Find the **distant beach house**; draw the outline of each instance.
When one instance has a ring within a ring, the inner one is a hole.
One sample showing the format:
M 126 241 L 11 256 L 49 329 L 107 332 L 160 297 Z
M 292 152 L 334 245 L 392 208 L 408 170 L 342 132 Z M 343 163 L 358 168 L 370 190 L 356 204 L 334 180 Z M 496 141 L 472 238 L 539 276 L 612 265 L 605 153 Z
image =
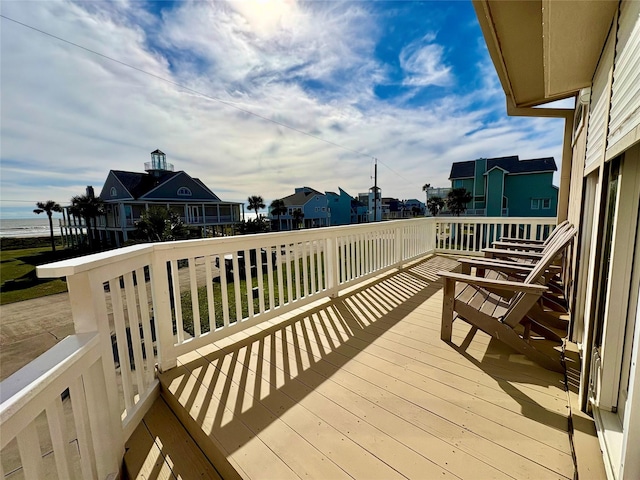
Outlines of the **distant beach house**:
M 98 231 L 101 237 L 111 243 L 119 246 L 121 242 L 126 242 L 131 234 L 136 228 L 135 224 L 144 210 L 152 206 L 161 206 L 178 213 L 186 225 L 202 227 L 203 237 L 217 232 L 222 233 L 226 228 L 231 227 L 240 222 L 241 218 L 240 212 L 241 204 L 223 201 L 199 179 L 192 177 L 184 171 L 175 172 L 172 164 L 166 161 L 166 156 L 161 150 L 156 150 L 151 153 L 151 162 L 145 162 L 145 173 L 116 170 L 110 170 L 99 197 L 105 204 L 105 215 L 98 219 Z
M 301 223 L 304 228 L 309 228 L 363 223 L 367 221 L 368 206 L 350 195 L 340 187 L 338 193 L 329 191 L 322 193 L 312 188 L 304 186 L 295 189 L 295 193 L 281 199 L 285 205 L 287 212 L 280 216 L 280 225 L 277 225 L 279 216 L 268 213 L 273 229 L 279 231 L 295 229 L 293 212 L 298 209 L 302 211 L 304 216 Z
M 367 193 L 358 193 L 358 200 L 362 203 L 366 205 L 368 210 L 367 215 L 367 221 L 373 222 L 382 220 L 382 193 L 380 187 L 375 186 L 370 188 Z
M 325 192 L 327 199 L 330 218 L 330 226 L 363 223 L 367 221 L 367 206 L 356 199 L 339 187 L 339 193 L 329 191 Z
M 294 211 L 300 209 L 303 214 L 302 224 L 304 228 L 322 227 L 330 225 L 330 217 L 326 195 L 310 187 L 303 186 L 295 189 L 295 193 L 281 199 L 284 203 L 288 213 L 280 216 L 280 225 L 277 226 L 276 230 L 291 230 L 299 227 L 294 224 Z M 277 224 L 278 217 L 269 213 L 270 219 Z
M 516 217 L 556 217 L 558 198 L 558 188 L 552 184 L 553 174 L 558 169 L 553 157 L 525 160 L 520 160 L 517 155 L 497 158 L 488 158 L 452 163 L 450 178 L 452 188 L 464 188 L 472 194 L 473 199 L 467 206 L 467 215 Z

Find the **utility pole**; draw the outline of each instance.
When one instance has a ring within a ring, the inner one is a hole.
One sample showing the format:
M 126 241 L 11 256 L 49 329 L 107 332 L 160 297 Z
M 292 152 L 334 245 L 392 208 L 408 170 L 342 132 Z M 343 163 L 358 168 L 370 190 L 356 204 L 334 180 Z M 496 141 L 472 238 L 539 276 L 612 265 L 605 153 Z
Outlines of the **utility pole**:
M 375 162 L 374 167 L 374 222 L 378 221 L 377 213 L 378 199 L 378 195 L 377 190 L 378 192 L 377 183 L 377 158 L 374 158 Z

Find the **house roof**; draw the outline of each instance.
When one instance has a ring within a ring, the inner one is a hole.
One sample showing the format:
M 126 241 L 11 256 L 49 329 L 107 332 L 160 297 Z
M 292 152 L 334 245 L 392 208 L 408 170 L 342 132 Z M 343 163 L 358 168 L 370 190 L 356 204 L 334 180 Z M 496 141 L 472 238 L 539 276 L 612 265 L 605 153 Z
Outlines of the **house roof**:
M 525 160 L 521 160 L 516 156 L 492 158 L 487 159 L 487 172 L 494 168 L 500 168 L 506 171 L 510 174 L 515 174 L 539 172 L 557 171 L 557 166 L 553 157 Z M 454 162 L 452 166 L 449 179 L 473 178 L 475 173 L 475 160 L 470 161 Z
M 311 189 L 309 189 L 313 191 L 301 191 L 293 194 L 286 197 L 282 198 L 282 200 L 286 206 L 300 206 L 306 204 L 310 199 L 316 195 L 322 195 L 321 193 Z
M 187 177 L 202 188 L 215 199 L 219 200 L 219 197 L 206 186 L 200 179 L 189 176 L 186 172 L 182 171 L 175 172 L 169 171 L 162 171 L 158 176 L 145 173 L 116 170 L 111 170 L 111 172 L 126 189 L 134 199 L 140 199 L 155 189 L 165 184 L 172 179 L 179 175 L 183 175 Z
M 114 175 L 123 185 L 134 198 L 139 198 L 147 193 L 157 186 L 165 182 L 180 172 L 174 172 L 164 171 L 160 176 L 156 177 L 147 173 L 134 172 L 115 170 L 111 171 Z

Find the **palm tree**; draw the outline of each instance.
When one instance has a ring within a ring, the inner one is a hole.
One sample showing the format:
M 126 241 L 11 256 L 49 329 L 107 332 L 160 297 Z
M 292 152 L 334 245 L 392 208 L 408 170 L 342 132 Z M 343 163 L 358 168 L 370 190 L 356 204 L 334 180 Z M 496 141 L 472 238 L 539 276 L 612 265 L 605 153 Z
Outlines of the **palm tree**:
M 258 210 L 263 209 L 267 206 L 264 203 L 263 197 L 258 195 L 254 195 L 249 197 L 248 198 L 248 207 L 250 210 L 254 210 L 256 213 L 256 219 L 258 216 Z
M 52 200 L 48 200 L 45 202 L 37 202 L 36 204 L 38 208 L 32 211 L 37 214 L 46 213 L 48 217 L 50 230 L 50 235 L 52 251 L 55 252 L 55 243 L 53 230 L 52 213 L 55 212 L 62 212 L 61 206 L 56 202 Z
M 69 212 L 84 219 L 86 226 L 90 249 L 93 249 L 94 233 L 92 229 L 92 219 L 94 219 L 100 215 L 104 214 L 104 205 L 101 199 L 94 196 L 84 194 L 72 197 Z M 96 226 L 94 221 L 94 229 Z
M 427 183 L 423 185 L 422 189 L 425 193 L 426 197 L 426 202 L 424 203 L 428 203 L 428 189 L 431 188 L 431 184 L 429 183 Z
M 282 199 L 276 199 L 271 202 L 270 207 L 269 206 L 271 215 L 276 215 L 278 219 L 278 231 L 282 230 L 281 229 L 281 215 L 287 214 L 287 207 Z
M 296 209 L 292 212 L 292 216 L 295 223 L 297 229 L 299 229 L 303 218 L 304 218 L 304 214 L 301 209 Z
M 454 188 L 448 193 L 446 201 L 446 205 L 449 210 L 453 215 L 458 216 L 466 211 L 466 206 L 472 199 L 472 195 L 464 188 Z
M 445 201 L 441 197 L 437 196 L 432 196 L 434 197 L 429 198 L 427 202 L 427 208 L 433 217 L 437 216 L 440 211 L 445 205 Z

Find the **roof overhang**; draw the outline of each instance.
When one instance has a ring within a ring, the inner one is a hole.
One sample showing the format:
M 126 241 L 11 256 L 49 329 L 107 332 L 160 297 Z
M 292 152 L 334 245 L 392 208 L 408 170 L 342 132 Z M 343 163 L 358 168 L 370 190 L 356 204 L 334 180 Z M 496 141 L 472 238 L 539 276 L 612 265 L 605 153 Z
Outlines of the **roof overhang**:
M 530 107 L 570 97 L 583 88 L 591 85 L 593 75 L 618 5 L 618 0 L 472 0 L 490 54 L 505 93 L 516 107 Z

